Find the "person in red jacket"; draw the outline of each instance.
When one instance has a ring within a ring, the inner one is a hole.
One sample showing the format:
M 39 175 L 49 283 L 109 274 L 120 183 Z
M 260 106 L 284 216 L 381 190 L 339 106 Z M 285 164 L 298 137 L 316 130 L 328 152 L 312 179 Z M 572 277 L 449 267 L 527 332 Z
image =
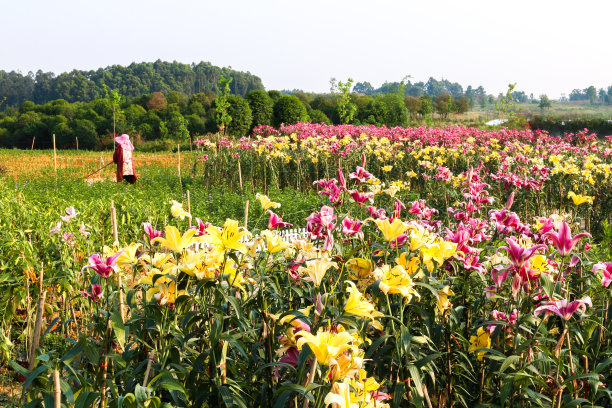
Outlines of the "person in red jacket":
M 136 182 L 137 178 L 135 171 L 132 154 L 134 149 L 128 134 L 122 134 L 121 136 L 114 138 L 117 143 L 113 158 L 113 162 L 117 164 L 117 172 L 116 174 L 117 182 L 122 182 L 124 179 L 133 185 Z

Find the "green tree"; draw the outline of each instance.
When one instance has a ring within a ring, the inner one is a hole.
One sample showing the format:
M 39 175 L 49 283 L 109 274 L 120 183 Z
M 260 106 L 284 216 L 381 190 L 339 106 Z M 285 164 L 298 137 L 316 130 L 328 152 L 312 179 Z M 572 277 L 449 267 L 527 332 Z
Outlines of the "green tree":
M 332 123 L 325 113 L 319 110 L 315 109 L 312 109 L 309 114 L 311 124 L 312 123 L 321 123 L 329 125 Z
M 540 95 L 540 98 L 539 107 L 542 111 L 547 108 L 549 108 L 552 106 L 551 102 L 545 93 L 544 95 Z
M 232 120 L 227 129 L 229 134 L 234 136 L 241 137 L 246 135 L 250 129 L 252 124 L 252 112 L 247 101 L 240 96 L 234 95 L 230 95 L 227 100 L 229 104 L 228 109 L 228 113 Z
M 296 97 L 292 95 L 286 95 L 279 98 L 275 103 L 273 107 L 273 115 L 272 122 L 275 127 L 280 127 L 281 124 L 289 125 L 290 124 L 294 124 L 300 122 L 304 122 L 308 121 L 308 117 L 306 109 L 302 102 Z
M 230 124 L 232 120 L 232 118 L 228 111 L 229 107 L 228 97 L 230 92 L 230 88 L 229 84 L 232 82 L 232 78 L 224 78 L 222 74 L 219 83 L 221 89 L 220 93 L 218 97 L 215 101 L 216 123 L 220 131 L 225 131 L 226 126 Z
M 595 101 L 597 97 L 597 91 L 595 87 L 593 86 L 591 86 L 586 89 L 586 93 L 589 100 L 590 104 L 594 104 Z
M 434 107 L 436 111 L 440 116 L 441 118 L 445 120 L 450 112 L 453 110 L 453 100 L 451 95 L 447 93 L 442 93 L 435 97 L 434 103 Z
M 418 98 L 411 96 L 409 96 L 405 98 L 405 104 L 410 115 L 411 119 L 413 119 L 414 120 L 421 107 L 421 100 Z
M 353 80 L 352 78 L 348 78 L 347 82 L 343 83 L 344 82 L 338 81 L 337 88 L 340 92 L 338 99 L 338 104 L 337 108 L 339 117 L 342 124 L 346 124 L 351 123 L 355 115 L 357 108 L 355 104 L 351 100 L 351 92 Z
M 105 84 L 103 88 L 106 94 L 106 97 L 108 100 L 112 110 L 113 126 L 113 135 L 115 136 L 117 135 L 116 128 L 116 115 L 119 110 L 119 104 L 121 99 L 117 89 L 111 89 L 109 93 L 109 91 Z
M 263 90 L 252 90 L 246 97 L 252 113 L 252 120 L 251 129 L 259 125 L 272 125 L 272 118 L 274 102 L 267 92 Z

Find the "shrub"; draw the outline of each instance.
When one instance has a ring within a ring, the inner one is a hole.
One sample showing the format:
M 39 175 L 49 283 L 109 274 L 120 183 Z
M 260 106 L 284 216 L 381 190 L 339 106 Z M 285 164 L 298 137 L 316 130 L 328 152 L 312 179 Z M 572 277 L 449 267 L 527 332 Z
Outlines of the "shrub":
M 309 115 L 310 117 L 310 122 L 313 123 L 323 123 L 328 125 L 332 124 L 330 120 L 324 112 L 315 109 L 311 111 Z
M 265 90 L 252 90 L 247 96 L 247 100 L 252 112 L 252 120 L 251 129 L 259 125 L 271 125 L 272 121 L 273 108 L 274 102 Z
M 308 121 L 308 115 L 305 107 L 301 101 L 296 97 L 292 95 L 286 95 L 279 98 L 275 103 L 273 109 L 273 125 L 278 127 L 282 124 L 288 125 Z
M 252 119 L 252 112 L 246 100 L 240 96 L 236 95 L 228 95 L 228 101 L 229 103 L 228 112 L 232 119 L 227 128 L 228 133 L 231 135 L 240 137 L 245 136 L 251 127 Z

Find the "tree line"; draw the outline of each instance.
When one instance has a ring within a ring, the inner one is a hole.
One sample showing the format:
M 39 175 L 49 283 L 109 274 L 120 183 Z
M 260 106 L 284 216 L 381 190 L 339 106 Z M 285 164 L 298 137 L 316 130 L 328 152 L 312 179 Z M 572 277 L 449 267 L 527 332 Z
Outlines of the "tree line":
M 146 148 L 159 149 L 166 148 L 176 142 L 185 142 L 197 136 L 220 131 L 235 137 L 247 136 L 254 127 L 261 125 L 275 126 L 304 122 L 335 124 L 345 123 L 396 126 L 418 125 L 434 119 L 444 120 L 452 113 L 460 114 L 469 111 L 469 99 L 464 95 L 457 98 L 445 92 L 434 97 L 427 95 L 418 97 L 406 96 L 399 92 L 371 95 L 364 95 L 352 92 L 351 84 L 328 94 L 311 94 L 300 92 L 285 96 L 279 91 L 258 89 L 250 90 L 245 97 L 232 93 L 233 76 L 224 86 L 218 84 L 219 94 L 211 90 L 189 94 L 179 91 L 145 93 L 133 98 L 113 90 L 108 96 L 87 102 L 70 102 L 62 98 L 40 104 L 27 100 L 18 107 L 9 107 L 0 114 L 0 147 L 51 148 L 54 133 L 58 148 L 76 148 L 77 140 L 81 149 L 98 149 L 112 146 L 113 134 L 129 133 Z
M 0 70 L 0 102 L 5 98 L 4 103 L 0 110 L 10 106 L 19 106 L 26 101 L 31 101 L 37 104 L 44 104 L 53 100 L 62 99 L 68 102 L 89 102 L 105 97 L 108 89 L 115 89 L 122 95 L 131 98 L 154 92 L 160 92 L 167 94 L 172 91 L 182 92 L 188 95 L 205 92 L 218 92 L 219 80 L 221 76 L 232 77 L 231 92 L 245 97 L 251 90 L 264 89 L 260 78 L 248 72 L 241 72 L 226 68 L 221 68 L 206 62 L 187 64 L 159 60 L 155 62 L 132 63 L 128 66 L 115 65 L 90 71 L 74 70 L 57 75 L 39 70 L 35 73 L 31 72 L 25 75 L 14 71 L 8 72 Z

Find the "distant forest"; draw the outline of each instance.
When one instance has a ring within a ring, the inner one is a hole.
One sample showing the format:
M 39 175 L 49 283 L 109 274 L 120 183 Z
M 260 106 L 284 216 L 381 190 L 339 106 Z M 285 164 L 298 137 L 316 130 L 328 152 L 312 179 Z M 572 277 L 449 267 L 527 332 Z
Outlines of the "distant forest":
M 119 94 L 129 98 L 160 92 L 167 94 L 172 91 L 180 92 L 188 95 L 207 92 L 218 93 L 219 81 L 221 76 L 233 78 L 230 88 L 232 93 L 243 97 L 253 90 L 264 89 L 261 79 L 253 74 L 215 66 L 207 62 L 200 62 L 192 65 L 175 62 L 166 62 L 159 60 L 155 62 L 132 63 L 128 66 L 115 65 L 90 71 L 74 70 L 56 75 L 51 72 L 44 72 L 40 70 L 35 73 L 30 72 L 25 75 L 14 71 L 8 72 L 0 70 L 0 102 L 6 98 L 0 110 L 9 106 L 19 106 L 26 101 L 42 104 L 55 100 L 62 99 L 68 102 L 90 102 L 107 96 L 105 88 L 117 90 Z

